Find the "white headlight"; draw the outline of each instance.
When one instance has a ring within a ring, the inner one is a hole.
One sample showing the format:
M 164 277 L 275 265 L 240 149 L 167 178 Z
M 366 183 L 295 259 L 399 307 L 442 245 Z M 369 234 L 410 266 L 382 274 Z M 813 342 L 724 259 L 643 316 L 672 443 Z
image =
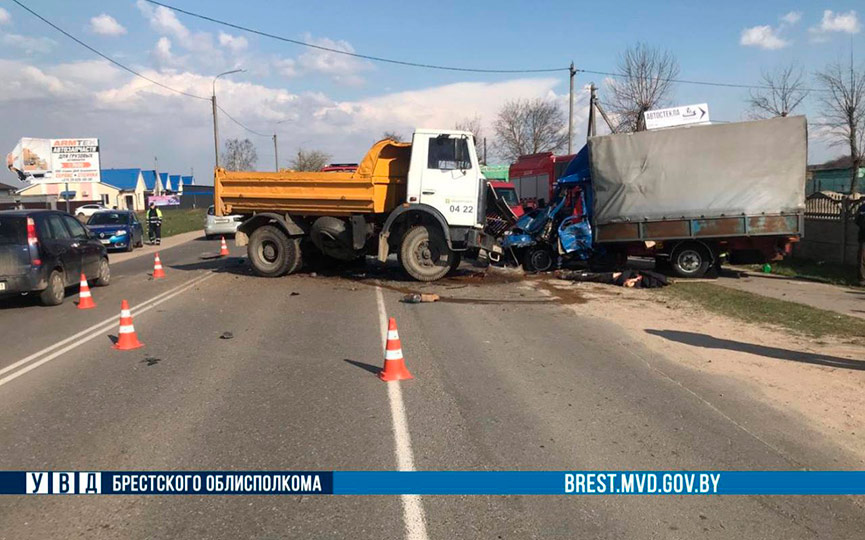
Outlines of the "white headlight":
M 125 230 L 118 230 L 117 232 L 116 230 L 115 236 L 122 236 L 127 234 L 127 231 Z

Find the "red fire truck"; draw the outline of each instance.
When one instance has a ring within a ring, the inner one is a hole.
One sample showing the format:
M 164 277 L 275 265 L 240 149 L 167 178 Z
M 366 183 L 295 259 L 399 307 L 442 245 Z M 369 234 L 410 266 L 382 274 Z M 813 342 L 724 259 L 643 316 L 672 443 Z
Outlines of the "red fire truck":
M 539 153 L 520 156 L 517 161 L 510 166 L 509 173 L 509 181 L 514 184 L 521 204 L 527 208 L 537 207 L 540 201 L 548 202 L 553 199 L 555 182 L 563 173 L 570 161 L 574 158 L 575 154 L 557 156 L 550 152 Z

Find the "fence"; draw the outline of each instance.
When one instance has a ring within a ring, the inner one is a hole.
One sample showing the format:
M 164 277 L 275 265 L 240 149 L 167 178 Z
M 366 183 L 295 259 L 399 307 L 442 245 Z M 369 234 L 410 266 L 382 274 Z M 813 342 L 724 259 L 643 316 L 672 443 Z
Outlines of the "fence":
M 855 217 L 861 205 L 865 204 L 865 197 L 854 199 L 842 194 L 831 192 L 820 192 L 810 195 L 806 200 L 804 237 L 794 248 L 793 256 L 797 258 L 825 261 L 844 264 L 852 264 L 856 261 L 858 246 L 858 229 L 855 223 Z

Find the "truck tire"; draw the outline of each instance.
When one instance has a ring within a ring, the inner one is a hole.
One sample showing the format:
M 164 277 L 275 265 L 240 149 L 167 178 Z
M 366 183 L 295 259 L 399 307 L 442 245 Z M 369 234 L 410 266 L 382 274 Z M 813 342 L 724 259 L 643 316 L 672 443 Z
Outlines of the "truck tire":
M 436 226 L 416 225 L 408 230 L 403 237 L 398 254 L 400 263 L 409 276 L 419 281 L 435 281 L 445 276 L 450 270 L 455 254 L 450 250 L 442 233 Z
M 677 246 L 673 251 L 670 258 L 670 264 L 674 274 L 680 277 L 691 278 L 698 278 L 704 276 L 712 264 L 712 259 L 711 254 L 705 246 L 699 243 L 693 242 L 683 242 Z
M 65 285 L 63 276 L 61 272 L 57 270 L 53 270 L 50 274 L 47 281 L 47 286 L 45 290 L 41 291 L 40 296 L 41 303 L 46 306 L 54 306 L 59 305 L 63 302 L 65 295 Z
M 258 228 L 251 235 L 248 246 L 248 257 L 256 274 L 263 277 L 277 277 L 294 272 L 301 266 L 301 252 L 298 240 L 290 238 L 278 227 L 271 225 L 267 225 Z
M 523 267 L 526 272 L 535 273 L 549 271 L 555 263 L 555 259 L 553 255 L 552 250 L 547 247 L 533 247 L 526 250 L 523 257 Z

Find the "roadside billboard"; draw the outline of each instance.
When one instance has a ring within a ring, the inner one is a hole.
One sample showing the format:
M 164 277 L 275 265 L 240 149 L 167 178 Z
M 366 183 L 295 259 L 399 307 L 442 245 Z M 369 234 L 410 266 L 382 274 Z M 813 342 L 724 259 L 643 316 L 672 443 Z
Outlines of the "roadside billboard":
M 692 124 L 710 123 L 709 108 L 705 102 L 700 104 L 681 106 L 663 109 L 649 110 L 644 113 L 646 125 L 646 129 L 650 130 Z
M 52 173 L 52 181 L 96 182 L 100 181 L 99 142 L 97 138 L 67 138 L 63 139 L 50 139 Z
M 151 202 L 157 207 L 170 206 L 179 206 L 181 202 L 180 199 L 180 195 L 162 195 L 160 196 L 152 196 L 148 197 L 148 207 Z
M 7 156 L 7 167 L 11 167 L 22 172 L 26 175 L 43 175 L 51 171 L 51 141 L 47 139 L 31 138 L 21 138 L 12 151 Z

